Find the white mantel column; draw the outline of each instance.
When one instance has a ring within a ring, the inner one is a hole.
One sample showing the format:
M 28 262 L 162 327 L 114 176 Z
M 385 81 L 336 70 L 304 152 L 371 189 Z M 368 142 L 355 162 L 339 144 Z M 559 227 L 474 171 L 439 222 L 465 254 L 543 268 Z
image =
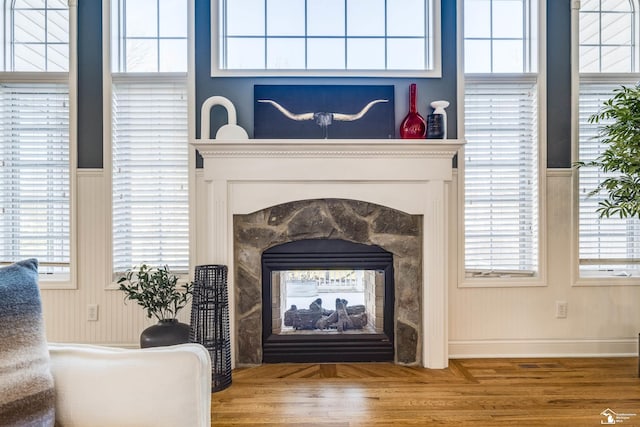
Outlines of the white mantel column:
M 448 219 L 446 215 L 448 205 L 445 188 L 445 181 L 430 181 L 427 186 L 429 194 L 425 196 L 425 212 L 423 216 L 423 243 L 424 259 L 430 262 L 423 262 L 423 305 L 422 346 L 423 350 L 422 359 L 422 366 L 434 369 L 440 369 L 448 367 L 448 328 L 447 323 L 448 309 L 448 246 L 447 241 Z
M 207 247 L 208 253 L 207 259 L 210 259 L 212 264 L 221 264 L 229 266 L 232 254 L 229 253 L 229 247 L 230 243 L 233 238 L 233 232 L 232 227 L 228 227 L 229 217 L 227 187 L 227 182 L 222 180 L 205 180 L 208 190 L 208 210 L 209 226 L 211 230 L 208 237 Z

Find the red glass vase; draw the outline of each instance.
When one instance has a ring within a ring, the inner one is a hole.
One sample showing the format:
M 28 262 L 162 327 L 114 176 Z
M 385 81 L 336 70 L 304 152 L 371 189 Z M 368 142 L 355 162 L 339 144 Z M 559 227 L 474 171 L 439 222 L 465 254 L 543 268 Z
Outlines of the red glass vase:
M 424 139 L 426 135 L 426 124 L 424 118 L 417 112 L 416 105 L 417 91 L 416 84 L 414 83 L 410 85 L 410 99 L 409 112 L 402 122 L 400 128 L 400 135 L 402 139 Z

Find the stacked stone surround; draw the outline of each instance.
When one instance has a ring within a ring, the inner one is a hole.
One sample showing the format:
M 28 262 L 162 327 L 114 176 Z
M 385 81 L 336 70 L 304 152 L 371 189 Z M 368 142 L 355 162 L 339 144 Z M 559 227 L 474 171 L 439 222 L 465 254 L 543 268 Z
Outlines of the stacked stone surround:
M 407 214 L 396 210 L 365 202 L 336 199 L 299 201 L 283 204 L 245 215 L 234 215 L 233 223 L 234 241 L 234 266 L 237 338 L 236 351 L 236 360 L 239 367 L 262 364 L 262 304 L 261 255 L 264 250 L 283 243 L 306 239 L 340 239 L 370 245 L 376 245 L 393 254 L 394 263 L 395 301 L 395 361 L 400 364 L 419 365 L 423 345 L 420 341 L 422 311 L 422 216 Z

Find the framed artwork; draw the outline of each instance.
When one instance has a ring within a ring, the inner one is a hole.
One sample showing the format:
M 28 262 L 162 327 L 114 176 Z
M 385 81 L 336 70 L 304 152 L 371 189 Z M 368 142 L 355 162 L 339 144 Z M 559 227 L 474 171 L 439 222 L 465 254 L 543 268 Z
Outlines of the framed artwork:
M 358 85 L 254 85 L 254 138 L 311 139 L 386 139 L 395 138 L 394 86 L 390 85 L 372 86 Z

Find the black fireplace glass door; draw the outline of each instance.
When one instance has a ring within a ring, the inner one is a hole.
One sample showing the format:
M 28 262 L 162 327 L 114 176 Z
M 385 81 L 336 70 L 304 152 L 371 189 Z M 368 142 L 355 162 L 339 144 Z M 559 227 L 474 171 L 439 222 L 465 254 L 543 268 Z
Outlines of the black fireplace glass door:
M 334 239 L 314 239 L 288 242 L 265 250 L 262 255 L 262 275 L 263 363 L 292 362 L 322 362 L 389 361 L 394 359 L 394 289 L 393 254 L 379 247 Z

